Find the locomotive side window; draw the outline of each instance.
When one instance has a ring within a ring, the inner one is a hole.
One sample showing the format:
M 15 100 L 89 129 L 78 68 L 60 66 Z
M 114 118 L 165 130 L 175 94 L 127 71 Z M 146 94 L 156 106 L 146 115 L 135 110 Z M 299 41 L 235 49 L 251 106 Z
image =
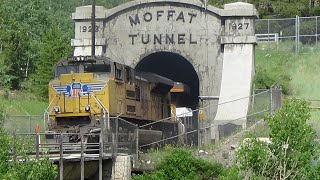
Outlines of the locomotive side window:
M 62 74 L 67 74 L 78 73 L 79 71 L 79 70 L 78 66 L 72 65 L 68 65 L 64 66 L 57 66 L 56 73 L 56 77 L 60 76 Z
M 115 63 L 114 62 L 115 70 L 115 78 L 119 80 L 123 80 L 122 66 L 120 66 Z
M 136 101 L 140 101 L 141 97 L 140 92 L 140 87 L 138 86 L 136 86 L 135 89 Z
M 135 83 L 134 82 L 134 74 L 133 69 L 132 69 L 129 67 L 125 67 L 125 75 L 126 75 L 125 79 L 126 83 L 131 84 Z
M 111 68 L 110 64 L 88 64 L 84 66 L 84 70 L 85 74 L 86 72 L 101 73 L 109 73 L 111 72 Z

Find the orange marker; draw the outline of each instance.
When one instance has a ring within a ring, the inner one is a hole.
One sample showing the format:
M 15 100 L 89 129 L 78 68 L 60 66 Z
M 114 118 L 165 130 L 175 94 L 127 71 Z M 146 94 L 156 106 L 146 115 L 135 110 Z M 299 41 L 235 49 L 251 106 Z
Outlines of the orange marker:
M 35 129 L 37 134 L 41 133 L 40 132 L 40 124 L 36 124 L 36 129 Z

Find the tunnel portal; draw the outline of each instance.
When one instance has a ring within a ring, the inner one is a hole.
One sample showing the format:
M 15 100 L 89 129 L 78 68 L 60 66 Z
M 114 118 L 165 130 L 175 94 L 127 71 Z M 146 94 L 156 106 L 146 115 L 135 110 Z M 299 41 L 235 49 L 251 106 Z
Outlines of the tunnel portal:
M 170 79 L 176 82 L 180 82 L 189 86 L 190 88 L 190 93 L 188 97 L 187 93 L 184 97 L 179 98 L 179 102 L 178 106 L 183 107 L 188 107 L 194 109 L 198 107 L 199 87 L 199 80 L 198 76 L 191 63 L 182 56 L 175 53 L 169 52 L 157 52 L 147 56 L 141 60 L 139 62 L 135 68 L 135 70 L 145 72 L 149 72 L 157 74 Z
M 182 100 L 178 105 L 190 107 L 194 109 L 199 105 L 203 108 L 204 118 L 203 125 L 211 128 L 206 135 L 213 139 L 219 138 L 217 126 L 231 120 L 246 117 L 249 105 L 249 99 L 227 104 L 225 102 L 249 96 L 251 91 L 254 68 L 254 56 L 256 40 L 254 23 L 258 13 L 252 4 L 240 2 L 227 4 L 221 9 L 208 5 L 198 0 L 134 0 L 111 9 L 100 6 L 96 7 L 95 55 L 109 58 L 115 62 L 129 66 L 139 71 L 151 72 L 188 85 L 191 89 L 191 97 Z M 91 56 L 91 33 L 86 30 L 91 28 L 91 6 L 83 6 L 77 8 L 72 17 L 75 22 L 75 37 L 72 41 L 72 45 L 75 49 L 73 56 Z M 232 122 L 239 124 L 245 123 L 246 119 L 242 121 Z M 201 97 L 201 103 L 198 103 L 199 97 Z

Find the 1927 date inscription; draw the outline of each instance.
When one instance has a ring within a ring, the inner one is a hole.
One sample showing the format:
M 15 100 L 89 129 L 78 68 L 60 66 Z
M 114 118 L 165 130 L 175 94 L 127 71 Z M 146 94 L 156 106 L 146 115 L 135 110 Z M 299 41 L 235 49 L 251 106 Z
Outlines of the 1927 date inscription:
M 232 30 L 239 30 L 248 29 L 250 24 L 248 23 L 236 23 L 234 22 L 229 24 L 229 29 Z

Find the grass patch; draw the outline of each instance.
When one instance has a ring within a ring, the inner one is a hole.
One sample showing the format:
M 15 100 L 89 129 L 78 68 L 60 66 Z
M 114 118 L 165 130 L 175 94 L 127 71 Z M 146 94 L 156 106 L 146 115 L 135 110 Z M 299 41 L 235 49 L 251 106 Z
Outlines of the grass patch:
M 48 105 L 48 102 L 42 101 L 37 100 L 36 96 L 29 93 L 17 91 L 11 91 L 8 99 L 4 98 L 0 91 L 0 103 L 4 105 L 6 114 L 13 115 L 43 115 L 44 112 Z
M 35 96 L 29 93 L 17 91 L 10 92 L 8 98 L 6 98 L 2 95 L 0 90 L 0 105 L 3 105 L 5 117 L 4 126 L 9 132 L 24 133 L 33 133 L 37 124 L 41 124 L 41 130 L 44 131 L 47 127 L 44 123 L 43 117 L 45 109 L 47 108 L 48 104 L 47 102 L 37 100 Z
M 269 89 L 272 85 L 277 84 L 281 85 L 284 93 L 287 94 L 291 94 L 290 81 L 291 80 L 290 73 L 286 70 L 292 68 L 292 62 L 296 61 L 299 58 L 293 53 L 288 53 L 287 49 L 280 49 L 275 46 L 270 45 L 272 44 L 267 44 L 263 43 L 265 44 L 260 44 L 256 50 L 256 64 L 255 87 L 257 89 Z M 276 44 L 271 43 L 274 45 Z
M 320 83 L 320 65 L 319 60 L 320 52 L 320 48 L 312 46 L 305 45 L 300 49 L 303 51 L 298 54 L 294 52 L 294 42 L 280 42 L 278 46 L 274 43 L 263 43 L 258 45 L 256 52 L 256 71 L 255 84 L 256 88 L 267 88 L 273 84 L 277 83 L 281 85 L 285 94 L 290 98 L 297 97 L 295 98 L 316 99 L 320 99 L 320 89 L 319 91 Z M 309 121 L 317 132 L 320 133 L 320 110 L 313 110 L 311 113 L 311 117 Z M 320 101 L 313 101 L 311 104 L 312 107 L 320 107 Z

